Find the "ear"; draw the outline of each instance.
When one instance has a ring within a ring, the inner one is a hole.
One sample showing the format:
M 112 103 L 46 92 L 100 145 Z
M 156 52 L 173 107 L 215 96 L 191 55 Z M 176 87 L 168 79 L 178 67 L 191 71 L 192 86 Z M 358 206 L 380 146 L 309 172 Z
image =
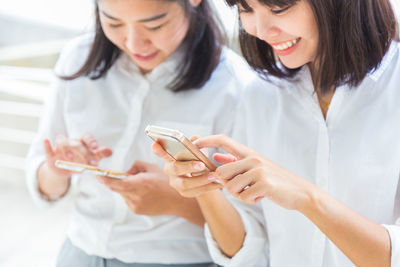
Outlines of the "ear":
M 194 7 L 196 7 L 201 4 L 202 0 L 190 0 L 190 4 Z

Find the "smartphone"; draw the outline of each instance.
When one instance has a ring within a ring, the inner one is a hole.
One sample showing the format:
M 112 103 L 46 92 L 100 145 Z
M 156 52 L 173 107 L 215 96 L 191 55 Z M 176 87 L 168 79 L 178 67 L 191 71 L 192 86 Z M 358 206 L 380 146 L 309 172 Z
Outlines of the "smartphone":
M 55 162 L 55 166 L 58 168 L 75 172 L 89 174 L 104 176 L 106 177 L 118 179 L 124 179 L 130 174 L 124 173 L 122 173 L 104 169 L 99 168 L 94 166 L 83 164 L 68 161 L 58 160 Z
M 211 171 L 215 171 L 216 167 L 208 158 L 208 157 L 201 152 L 199 148 L 195 145 L 181 132 L 177 130 L 161 127 L 150 125 L 146 127 L 145 132 L 150 138 L 161 145 L 167 153 L 177 160 L 180 161 L 200 161 L 204 163 L 207 168 Z

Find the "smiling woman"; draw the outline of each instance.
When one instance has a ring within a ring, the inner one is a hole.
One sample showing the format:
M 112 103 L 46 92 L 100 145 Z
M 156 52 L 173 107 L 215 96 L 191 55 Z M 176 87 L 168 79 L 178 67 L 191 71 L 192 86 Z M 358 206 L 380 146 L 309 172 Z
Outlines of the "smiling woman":
M 168 185 L 168 178 L 162 171 L 162 164 L 151 154 L 151 141 L 143 133 L 148 123 L 182 130 L 188 135 L 201 134 L 230 133 L 233 126 L 232 113 L 237 105 L 242 88 L 255 77 L 243 59 L 224 46 L 223 34 L 207 0 L 100 0 L 96 2 L 96 29 L 94 33 L 73 40 L 63 51 L 54 70 L 58 76 L 38 133 L 27 157 L 27 177 L 31 194 L 38 203 L 47 206 L 67 197 L 73 192 L 74 208 L 68 236 L 58 257 L 58 267 L 69 266 L 125 266 L 214 266 L 207 249 L 203 231 L 204 218 L 196 201 L 183 198 Z M 70 171 L 57 168 L 54 164 L 58 159 L 93 165 L 129 174 L 126 179 L 121 180 L 84 174 L 74 174 Z
M 220 47 L 213 44 L 226 42 L 220 31 L 221 26 L 215 21 L 209 6 L 201 5 L 196 8 L 191 4 L 202 1 L 176 1 L 172 0 L 134 1 L 126 3 L 125 1 L 117 1 L 99 0 L 96 4 L 96 34 L 91 51 L 85 63 L 79 71 L 72 75 L 62 77 L 66 79 L 74 79 L 83 75 L 95 79 L 102 77 L 112 65 L 122 51 L 126 53 L 138 66 L 143 74 L 149 72 L 171 55 L 180 45 L 187 60 L 180 65 L 176 78 L 169 85 L 172 90 L 177 91 L 193 88 L 199 88 L 207 81 L 218 62 L 218 56 L 220 52 Z M 208 43 L 210 48 L 201 44 Z

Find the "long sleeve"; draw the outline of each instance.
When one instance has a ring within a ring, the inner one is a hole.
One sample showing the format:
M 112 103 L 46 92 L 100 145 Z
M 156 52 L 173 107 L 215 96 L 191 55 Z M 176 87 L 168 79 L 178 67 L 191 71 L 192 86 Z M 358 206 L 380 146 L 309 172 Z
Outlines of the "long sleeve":
M 38 131 L 28 153 L 25 164 L 26 178 L 29 191 L 37 205 L 44 207 L 52 205 L 51 203 L 43 199 L 39 193 L 37 179 L 37 173 L 38 169 L 45 160 L 45 154 L 43 144 L 43 139 L 48 138 L 53 145 L 57 135 L 67 135 L 63 117 L 63 101 L 64 95 L 61 81 L 55 80 L 53 83 L 52 89 L 45 102 L 46 107 L 40 122 Z
M 246 204 L 226 193 L 227 197 L 239 213 L 245 228 L 245 239 L 242 248 L 231 258 L 226 257 L 220 249 L 218 245 L 213 238 L 207 224 L 205 228 L 205 233 L 210 253 L 214 261 L 218 264 L 231 267 L 242 266 L 268 266 L 268 240 L 267 236 L 264 216 L 261 204 L 261 202 L 255 205 L 250 205 Z M 248 120 L 247 101 L 243 100 L 238 104 L 232 134 L 234 139 L 246 145 L 248 142 L 248 131 L 244 125 L 246 125 L 246 120 Z
M 394 216 L 396 219 L 396 223 L 392 225 L 383 225 L 387 230 L 390 236 L 391 242 L 391 266 L 395 267 L 396 266 L 400 266 L 400 180 L 399 182 L 395 199 L 394 208 Z
M 228 258 L 220 249 L 218 245 L 212 236 L 207 224 L 205 226 L 205 234 L 208 246 L 211 256 L 216 263 L 222 266 L 236 267 L 247 266 L 251 267 L 262 266 L 268 266 L 268 243 L 265 231 L 264 220 L 263 218 L 261 205 L 258 204 L 254 205 L 248 205 L 232 198 L 229 200 L 233 203 L 240 215 L 244 225 L 246 234 L 244 242 L 242 247 L 232 258 Z

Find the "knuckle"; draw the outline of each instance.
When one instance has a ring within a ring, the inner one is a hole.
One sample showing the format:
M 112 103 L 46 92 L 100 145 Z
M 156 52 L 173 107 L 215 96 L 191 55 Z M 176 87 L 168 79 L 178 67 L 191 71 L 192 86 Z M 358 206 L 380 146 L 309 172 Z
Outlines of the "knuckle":
M 233 185 L 233 184 L 229 182 L 225 184 L 225 189 L 230 192 L 234 194 L 236 193 L 234 191 L 233 193 L 233 188 L 234 190 Z
M 252 165 L 258 165 L 262 163 L 262 159 L 261 161 L 260 157 L 256 156 L 251 156 L 249 159 L 249 160 Z
M 258 167 L 254 169 L 254 174 L 258 177 L 262 176 L 264 173 L 264 168 L 262 167 Z
M 223 168 L 221 166 L 219 169 L 218 167 L 215 171 L 216 176 L 222 178 L 224 178 L 223 172 Z

